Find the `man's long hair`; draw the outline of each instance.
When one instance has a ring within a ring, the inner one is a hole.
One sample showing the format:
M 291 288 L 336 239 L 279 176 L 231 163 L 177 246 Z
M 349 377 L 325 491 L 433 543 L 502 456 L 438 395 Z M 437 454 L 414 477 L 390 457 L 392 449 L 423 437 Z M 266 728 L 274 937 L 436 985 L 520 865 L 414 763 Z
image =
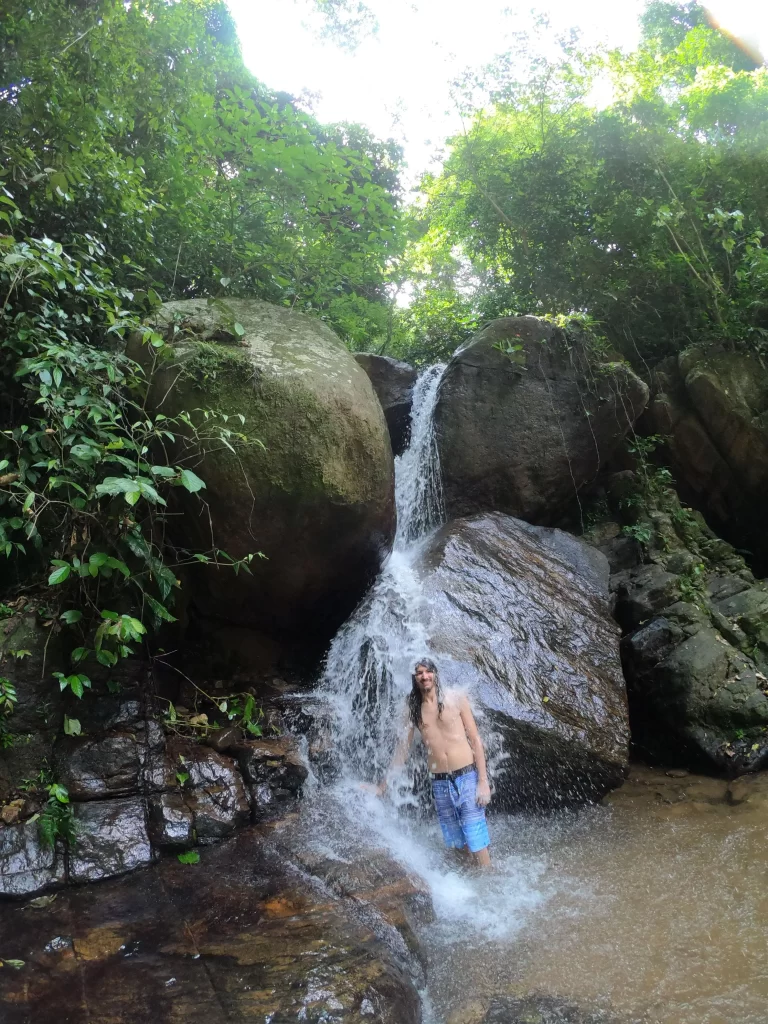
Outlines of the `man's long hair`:
M 416 662 L 412 676 L 412 689 L 408 697 L 408 708 L 410 721 L 416 728 L 421 729 L 423 723 L 422 718 L 422 705 L 423 697 L 416 680 L 416 671 L 419 667 L 423 667 L 431 671 L 434 675 L 435 691 L 437 699 L 438 717 L 441 717 L 444 706 L 437 667 L 431 659 L 424 658 Z

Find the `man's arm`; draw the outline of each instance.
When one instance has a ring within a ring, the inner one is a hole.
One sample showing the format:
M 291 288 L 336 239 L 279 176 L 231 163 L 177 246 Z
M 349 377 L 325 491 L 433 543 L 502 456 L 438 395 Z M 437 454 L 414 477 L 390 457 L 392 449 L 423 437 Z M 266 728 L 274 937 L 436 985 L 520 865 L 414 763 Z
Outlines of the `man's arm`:
M 478 775 L 478 780 L 476 800 L 479 806 L 486 807 L 490 801 L 490 789 L 487 774 L 487 769 L 484 749 L 469 702 L 465 694 L 461 696 L 460 703 L 460 713 L 468 741 L 472 749 L 477 767 Z
M 396 747 L 395 753 L 389 768 L 387 774 L 391 773 L 395 769 L 405 764 L 414 736 L 414 726 L 410 725 L 405 736 L 401 736 Z M 387 790 L 387 782 L 386 778 L 377 786 L 379 795 L 381 795 Z

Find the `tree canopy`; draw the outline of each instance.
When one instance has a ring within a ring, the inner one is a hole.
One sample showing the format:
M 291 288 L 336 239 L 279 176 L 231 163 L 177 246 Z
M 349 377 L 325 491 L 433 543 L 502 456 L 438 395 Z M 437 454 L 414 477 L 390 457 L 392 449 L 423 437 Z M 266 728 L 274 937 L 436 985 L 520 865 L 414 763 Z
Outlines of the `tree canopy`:
M 397 255 L 399 150 L 356 125 L 322 126 L 287 95 L 269 92 L 244 68 L 230 14 L 219 0 L 101 0 L 86 4 L 49 0 L 33 6 L 13 0 L 6 5 L 0 35 L 0 145 L 5 187 L 23 215 L 24 231 L 71 246 L 86 234 L 99 238 L 110 255 L 118 282 L 153 286 L 162 298 L 245 294 L 320 311 L 350 329 L 349 308 L 375 319 L 385 264 Z
M 463 132 L 453 139 L 441 174 L 424 178 L 420 237 L 409 254 L 416 284 L 416 300 L 407 315 L 407 345 L 418 349 L 424 320 L 434 326 L 436 316 L 452 318 L 455 330 L 444 333 L 443 354 L 457 343 L 456 327 L 463 318 L 470 329 L 483 319 L 510 313 L 579 314 L 598 322 L 613 344 L 633 360 L 655 358 L 708 336 L 765 349 L 768 338 L 767 257 L 763 243 L 768 205 L 768 72 L 709 24 L 697 4 L 652 3 L 643 18 L 643 42 L 634 54 L 580 52 L 571 40 L 563 44 L 562 59 L 534 58 L 522 74 L 524 52 L 500 57 L 471 87 L 486 94 L 483 103 L 468 103 Z M 611 83 L 612 101 L 601 107 L 594 105 L 595 88 Z M 432 355 L 442 346 L 426 342 Z

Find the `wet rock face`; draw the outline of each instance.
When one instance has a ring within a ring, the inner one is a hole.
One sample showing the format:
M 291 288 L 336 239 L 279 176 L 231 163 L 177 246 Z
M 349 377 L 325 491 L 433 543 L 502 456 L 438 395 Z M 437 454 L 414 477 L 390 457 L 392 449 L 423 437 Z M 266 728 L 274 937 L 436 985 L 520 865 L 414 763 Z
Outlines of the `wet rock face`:
M 190 866 L 167 859 L 142 877 L 140 886 L 131 877 L 62 893 L 43 911 L 30 910 L 0 917 L 0 945 L 4 956 L 25 960 L 25 969 L 4 980 L 3 1024 L 88 1023 L 97 1007 L 99 1018 L 119 1024 L 141 1021 L 194 1024 L 253 1021 L 365 1024 L 416 1024 L 420 1019 L 419 997 L 410 974 L 369 923 L 360 923 L 351 903 L 312 885 L 281 858 L 266 855 L 264 837 L 251 829 L 223 846 L 202 851 L 200 865 Z
M 37 822 L 29 816 L 38 808 L 34 800 L 17 800 L 5 805 L 0 820 L 0 895 L 15 897 L 52 887 L 112 877 L 151 863 L 161 850 L 181 850 L 227 838 L 253 818 L 274 818 L 285 812 L 298 796 L 308 773 L 290 736 L 247 742 L 238 728 L 211 734 L 210 743 L 223 747 L 227 754 L 178 736 L 167 738 L 140 701 L 103 696 L 81 706 L 83 736 L 58 738 L 50 764 L 56 779 L 68 789 L 77 837 L 66 859 L 61 848 L 55 855 L 40 845 Z
M 254 300 L 227 301 L 232 320 L 245 330 L 239 341 L 221 311 L 197 299 L 166 304 L 158 315 L 161 326 L 176 318 L 183 326 L 173 359 L 161 367 L 152 392 L 168 415 L 202 406 L 233 416 L 245 416 L 243 429 L 254 442 L 231 456 L 218 445 L 203 446 L 198 472 L 205 481 L 206 515 L 200 516 L 200 497 L 180 493 L 179 543 L 194 550 L 210 550 L 212 530 L 216 545 L 235 559 L 260 551 L 267 559 L 255 562 L 253 575 L 212 567 L 188 580 L 198 612 L 203 616 L 257 629 L 272 637 L 301 637 L 302 643 L 323 646 L 355 605 L 390 546 L 394 531 L 394 484 L 392 452 L 383 412 L 366 374 L 340 340 L 319 320 Z M 145 359 L 140 344 L 133 353 Z
M 618 650 L 619 632 L 611 617 L 608 602 L 608 563 L 598 551 L 562 531 L 538 527 L 495 513 L 458 520 L 443 528 L 430 543 L 419 566 L 433 608 L 428 626 L 430 646 L 446 681 L 468 687 L 503 737 L 506 756 L 496 776 L 497 800 L 511 807 L 547 807 L 597 799 L 622 780 L 627 763 L 629 738 L 626 697 Z
M 250 810 L 242 778 L 233 759 L 190 741 L 174 739 L 168 745 L 167 752 L 168 764 L 167 783 L 180 789 L 186 804 L 191 812 L 196 836 L 199 843 L 226 838 L 250 818 Z M 180 784 L 176 772 L 190 776 Z
M 308 774 L 307 769 L 298 752 L 296 741 L 291 737 L 245 741 L 235 748 L 239 764 L 249 789 L 252 807 L 257 818 L 268 816 L 287 801 L 295 799 L 299 794 Z
M 125 799 L 96 801 L 74 805 L 76 839 L 69 856 L 69 880 L 75 882 L 93 881 L 129 872 L 139 867 L 150 863 L 153 857 L 146 826 L 144 801 L 137 797 Z
M 20 897 L 50 886 L 63 883 L 65 879 L 63 858 L 59 849 L 46 849 L 41 843 L 36 822 L 28 821 L 0 829 L 0 892 L 6 895 Z
M 644 432 L 661 434 L 667 441 L 664 457 L 672 469 L 683 497 L 701 509 L 711 523 L 737 546 L 751 549 L 761 573 L 768 567 L 768 541 L 765 536 L 763 503 L 768 492 L 768 373 L 754 353 L 730 351 L 726 346 L 692 347 L 676 358 L 670 357 L 653 369 L 652 398 L 641 425 Z
M 394 456 L 401 454 L 407 446 L 410 434 L 410 422 L 413 387 L 417 377 L 417 371 L 407 363 L 390 357 L 369 353 L 355 353 L 354 358 L 369 376 L 371 383 L 383 409 L 389 432 Z
M 435 418 L 446 506 L 449 518 L 495 509 L 537 523 L 552 524 L 578 489 L 593 479 L 647 404 L 648 387 L 623 363 L 599 364 L 577 344 L 570 344 L 563 331 L 532 316 L 495 320 L 453 357 L 443 377 Z
M 142 705 L 137 701 L 118 702 L 113 699 L 99 698 L 100 708 L 86 708 L 85 714 L 90 717 L 84 719 L 88 735 L 77 737 L 60 737 L 55 746 L 55 759 L 58 780 L 67 787 L 71 799 L 78 801 L 135 793 L 144 788 L 146 770 L 152 759 L 163 749 L 165 738 L 159 723 L 145 717 Z
M 620 648 L 627 682 L 633 742 L 641 756 L 696 769 L 724 771 L 734 775 L 768 766 L 768 581 L 757 581 L 733 548 L 715 536 L 700 515 L 681 506 L 674 492 L 668 489 L 658 508 L 643 513 L 648 542 L 636 551 L 636 564 L 629 566 L 617 560 L 611 581 L 616 617 L 625 632 Z M 615 554 L 619 525 L 608 523 L 591 535 L 594 542 L 609 555 Z

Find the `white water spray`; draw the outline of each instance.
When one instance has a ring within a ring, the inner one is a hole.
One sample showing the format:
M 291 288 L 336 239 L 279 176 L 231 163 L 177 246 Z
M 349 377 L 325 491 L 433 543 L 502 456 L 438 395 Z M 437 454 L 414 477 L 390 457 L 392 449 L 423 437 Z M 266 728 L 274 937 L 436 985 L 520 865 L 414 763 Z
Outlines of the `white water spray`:
M 368 595 L 335 637 L 328 654 L 318 695 L 329 703 L 332 716 L 333 747 L 341 760 L 342 773 L 348 777 L 380 779 L 391 756 L 414 661 L 428 650 L 423 601 L 414 565 L 424 541 L 443 522 L 444 514 L 438 452 L 432 419 L 444 367 L 441 363 L 425 370 L 414 385 L 410 445 L 395 461 L 397 528 L 392 552 Z
M 444 365 L 425 369 L 414 387 L 410 445 L 395 462 L 397 527 L 393 549 L 372 589 L 333 640 L 316 695 L 325 712 L 321 747 L 331 750 L 337 769 L 334 785 L 318 785 L 305 812 L 308 843 L 325 857 L 360 859 L 366 849 L 383 848 L 429 888 L 436 917 L 428 942 L 449 948 L 462 943 L 470 931 L 477 942 L 513 939 L 543 899 L 545 863 L 541 858 L 521 857 L 512 849 L 494 851 L 495 870 L 482 877 L 464 874 L 444 849 L 437 821 L 432 813 L 408 813 L 419 802 L 416 793 L 423 789 L 407 766 L 391 778 L 387 800 L 375 796 L 360 781 L 377 782 L 386 774 L 396 742 L 405 727 L 405 699 L 410 690 L 414 662 L 429 652 L 430 607 L 422 592 L 417 566 L 423 547 L 445 518 L 434 417 Z

